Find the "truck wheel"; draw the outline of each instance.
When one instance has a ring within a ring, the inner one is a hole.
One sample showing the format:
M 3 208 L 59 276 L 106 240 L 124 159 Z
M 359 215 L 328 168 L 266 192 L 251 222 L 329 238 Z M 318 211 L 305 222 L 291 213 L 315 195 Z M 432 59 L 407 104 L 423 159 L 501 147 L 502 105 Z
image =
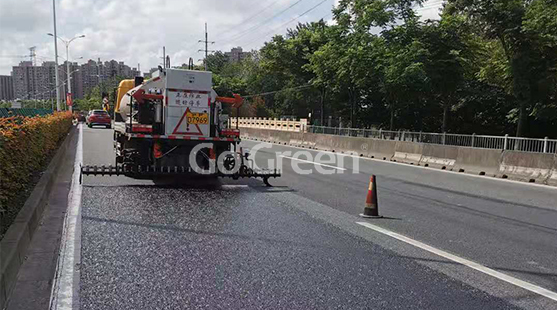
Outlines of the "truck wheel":
M 92 128 L 92 124 L 88 124 L 88 127 L 91 128 Z
M 230 155 L 226 155 L 225 159 L 224 157 L 223 165 L 226 170 L 229 171 L 233 170 L 235 166 L 235 160 L 234 156 Z

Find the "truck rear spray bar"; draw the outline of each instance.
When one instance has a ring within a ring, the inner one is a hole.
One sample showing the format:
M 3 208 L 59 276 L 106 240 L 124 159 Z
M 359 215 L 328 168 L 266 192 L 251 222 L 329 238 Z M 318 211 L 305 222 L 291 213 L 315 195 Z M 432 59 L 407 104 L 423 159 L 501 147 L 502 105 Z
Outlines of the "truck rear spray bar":
M 114 165 L 91 166 L 87 165 L 81 167 L 80 176 L 80 184 L 82 181 L 82 175 L 105 176 L 119 176 L 121 175 L 131 177 L 162 176 L 194 175 L 195 172 L 190 167 L 178 166 L 158 166 L 160 167 L 145 165 Z M 210 175 L 221 177 L 228 177 L 236 180 L 240 178 L 262 178 L 263 182 L 268 186 L 272 185 L 268 182 L 269 178 L 281 177 L 281 173 L 278 169 L 270 170 L 254 170 L 244 165 L 236 173 L 225 173 L 219 172 Z

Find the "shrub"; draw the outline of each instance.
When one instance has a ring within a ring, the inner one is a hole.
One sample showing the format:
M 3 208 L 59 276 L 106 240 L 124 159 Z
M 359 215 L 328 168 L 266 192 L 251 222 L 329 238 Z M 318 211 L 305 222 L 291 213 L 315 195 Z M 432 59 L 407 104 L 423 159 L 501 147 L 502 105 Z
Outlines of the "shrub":
M 72 125 L 72 116 L 70 112 L 59 112 L 47 116 L 25 117 L 18 116 L 5 118 L 0 118 L 0 219 L 5 211 L 11 215 L 19 210 L 10 210 L 10 208 L 17 208 L 22 206 L 15 206 L 9 201 L 29 185 L 34 174 L 38 172 L 46 163 L 51 153 L 56 149 L 60 142 L 68 133 Z

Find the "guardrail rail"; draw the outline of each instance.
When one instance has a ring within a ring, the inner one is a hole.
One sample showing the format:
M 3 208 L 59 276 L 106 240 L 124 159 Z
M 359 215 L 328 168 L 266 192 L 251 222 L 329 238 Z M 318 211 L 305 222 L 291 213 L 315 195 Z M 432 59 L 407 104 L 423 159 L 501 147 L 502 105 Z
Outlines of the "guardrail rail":
M 424 143 L 444 145 L 481 148 L 492 149 L 510 150 L 541 153 L 557 153 L 557 140 L 545 138 L 534 138 L 512 137 L 508 135 L 502 136 L 450 134 L 448 133 L 433 133 L 421 132 L 399 131 L 392 131 L 377 129 L 365 129 L 347 128 L 316 126 L 307 126 L 307 132 L 311 133 L 370 138 Z

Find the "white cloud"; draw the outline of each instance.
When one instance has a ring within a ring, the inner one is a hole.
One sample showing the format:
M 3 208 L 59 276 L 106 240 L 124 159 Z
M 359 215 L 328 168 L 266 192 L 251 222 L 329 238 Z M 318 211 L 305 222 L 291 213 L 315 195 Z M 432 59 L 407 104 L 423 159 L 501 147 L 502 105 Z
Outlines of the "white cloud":
M 218 41 L 209 49 L 220 50 L 228 50 L 234 46 L 242 46 L 247 49 L 257 48 L 270 39 L 275 28 L 278 33 L 285 33 L 286 28 L 294 26 L 295 22 L 278 27 L 319 3 L 322 0 L 304 0 L 270 21 L 270 18 L 299 0 L 244 0 L 240 1 L 220 0 L 56 0 L 58 35 L 63 38 L 69 38 L 85 33 L 85 38 L 74 41 L 71 45 L 71 60 L 83 56 L 84 60 L 100 58 L 104 60 L 117 59 L 135 68 L 139 62 L 144 72 L 160 63 L 164 45 L 173 65 L 184 63 L 191 57 L 196 61 L 204 55 L 196 51 L 205 47 L 197 41 L 204 38 L 204 22 L 208 23 L 210 41 Z M 38 63 L 47 60 L 54 60 L 53 38 L 45 34 L 53 31 L 52 0 L 0 0 L 0 74 L 9 74 L 12 66 L 25 58 L 12 56 L 28 55 L 30 46 L 37 46 Z M 302 22 L 317 20 L 327 15 L 338 0 L 329 0 L 298 20 Z M 65 58 L 65 47 L 59 42 L 58 46 L 59 54 Z M 246 32 L 240 39 L 230 40 L 242 32 Z
M 442 2 L 443 4 L 444 0 L 427 0 L 422 6 L 422 7 L 417 9 L 418 14 L 421 15 L 421 16 L 423 20 L 432 19 L 439 19 L 440 11 L 442 7 Z

